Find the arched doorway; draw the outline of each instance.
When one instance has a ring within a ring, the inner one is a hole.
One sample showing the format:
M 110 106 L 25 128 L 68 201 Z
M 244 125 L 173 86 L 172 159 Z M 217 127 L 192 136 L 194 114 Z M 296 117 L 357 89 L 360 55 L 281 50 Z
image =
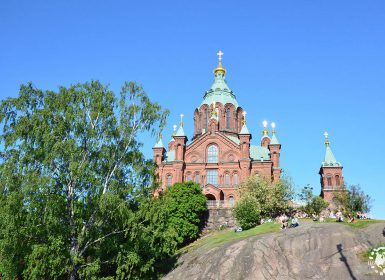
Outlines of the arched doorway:
M 209 193 L 205 195 L 207 199 L 207 205 L 210 206 L 216 206 L 216 197 L 212 194 Z

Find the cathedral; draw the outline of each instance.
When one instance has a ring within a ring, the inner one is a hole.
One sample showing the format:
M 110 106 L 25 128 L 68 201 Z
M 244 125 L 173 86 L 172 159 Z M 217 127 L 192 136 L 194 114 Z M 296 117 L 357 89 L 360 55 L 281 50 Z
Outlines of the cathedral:
M 174 125 L 174 132 L 167 148 L 163 144 L 161 134 L 153 149 L 154 160 L 158 167 L 157 173 L 161 186 L 157 192 L 162 191 L 177 182 L 193 181 L 201 185 L 203 193 L 207 196 L 209 206 L 224 207 L 232 207 L 237 199 L 237 186 L 249 176 L 258 174 L 269 178 L 273 181 L 279 180 L 281 173 L 281 168 L 279 163 L 281 147 L 276 135 L 275 124 L 271 123 L 272 131 L 270 136 L 267 121 L 263 122 L 262 136 L 256 136 L 257 145 L 251 145 L 252 135 L 246 125 L 246 112 L 237 102 L 235 93 L 227 86 L 226 75 L 226 70 L 222 65 L 222 54 L 221 50 L 218 54 L 218 64 L 214 71 L 214 80 L 212 85 L 204 94 L 202 102 L 194 111 L 194 133 L 190 143 L 183 129 L 183 115 L 178 129 Z
M 275 123 L 271 123 L 271 134 L 269 133 L 267 121 L 263 121 L 263 128 L 261 136 L 256 136 L 254 141 L 257 145 L 251 144 L 252 135 L 246 125 L 246 113 L 236 100 L 236 95 L 228 86 L 226 80 L 226 70 L 222 65 L 222 57 L 223 53 L 218 51 L 218 64 L 214 71 L 214 80 L 212 85 L 204 94 L 202 102 L 194 111 L 194 133 L 190 143 L 183 129 L 183 113 L 179 128 L 175 125 L 171 139 L 166 147 L 164 146 L 161 133 L 153 149 L 153 155 L 154 161 L 157 165 L 157 174 L 160 186 L 155 195 L 178 182 L 193 181 L 201 186 L 203 193 L 207 196 L 209 206 L 226 208 L 233 207 L 238 197 L 237 187 L 248 177 L 254 175 L 259 175 L 270 178 L 273 183 L 280 179 L 281 174 L 280 159 L 281 145 L 276 137 Z M 331 150 L 327 132 L 325 134 L 326 153 L 319 172 L 321 179 L 321 197 L 328 201 L 331 209 L 335 207 L 334 199 L 335 193 L 344 190 L 343 185 L 342 166 L 335 158 Z

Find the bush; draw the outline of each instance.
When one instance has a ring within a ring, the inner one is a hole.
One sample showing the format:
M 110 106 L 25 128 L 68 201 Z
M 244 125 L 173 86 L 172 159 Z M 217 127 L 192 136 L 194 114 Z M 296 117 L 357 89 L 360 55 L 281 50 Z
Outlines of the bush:
M 177 183 L 167 189 L 161 197 L 162 202 L 166 208 L 169 214 L 169 226 L 174 228 L 178 235 L 177 241 L 179 245 L 184 245 L 194 240 L 198 237 L 200 229 L 203 223 L 203 218 L 206 211 L 207 211 L 206 198 L 202 193 L 200 186 L 192 182 L 188 182 L 184 183 Z
M 240 185 L 240 198 L 234 209 L 235 216 L 239 224 L 245 229 L 250 228 L 258 224 L 262 218 L 270 218 L 278 216 L 288 211 L 290 207 L 289 203 L 293 196 L 292 186 L 289 179 L 283 179 L 273 184 L 269 178 L 254 176 L 248 178 L 245 182 Z
M 239 201 L 234 209 L 234 211 L 235 217 L 242 229 L 246 230 L 256 226 L 260 220 L 261 218 L 261 208 L 259 203 L 255 197 L 250 196 L 246 196 L 239 200 Z

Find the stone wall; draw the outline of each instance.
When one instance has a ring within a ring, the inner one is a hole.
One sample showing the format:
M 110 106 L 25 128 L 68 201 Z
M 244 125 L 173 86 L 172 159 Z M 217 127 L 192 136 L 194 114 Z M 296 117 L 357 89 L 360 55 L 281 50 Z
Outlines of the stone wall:
M 233 216 L 232 209 L 228 208 L 216 208 L 214 209 L 209 209 L 206 215 L 206 223 L 204 228 L 203 229 L 203 233 L 211 231 L 220 229 L 221 225 L 226 227 L 231 228 L 236 226 L 236 221 L 234 217 Z

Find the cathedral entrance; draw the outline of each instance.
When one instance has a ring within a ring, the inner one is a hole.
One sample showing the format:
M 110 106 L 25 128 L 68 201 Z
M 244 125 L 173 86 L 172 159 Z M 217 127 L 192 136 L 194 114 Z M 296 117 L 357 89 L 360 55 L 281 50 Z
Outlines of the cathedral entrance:
M 216 206 L 216 197 L 212 194 L 209 193 L 205 195 L 207 199 L 207 205 L 210 206 Z

